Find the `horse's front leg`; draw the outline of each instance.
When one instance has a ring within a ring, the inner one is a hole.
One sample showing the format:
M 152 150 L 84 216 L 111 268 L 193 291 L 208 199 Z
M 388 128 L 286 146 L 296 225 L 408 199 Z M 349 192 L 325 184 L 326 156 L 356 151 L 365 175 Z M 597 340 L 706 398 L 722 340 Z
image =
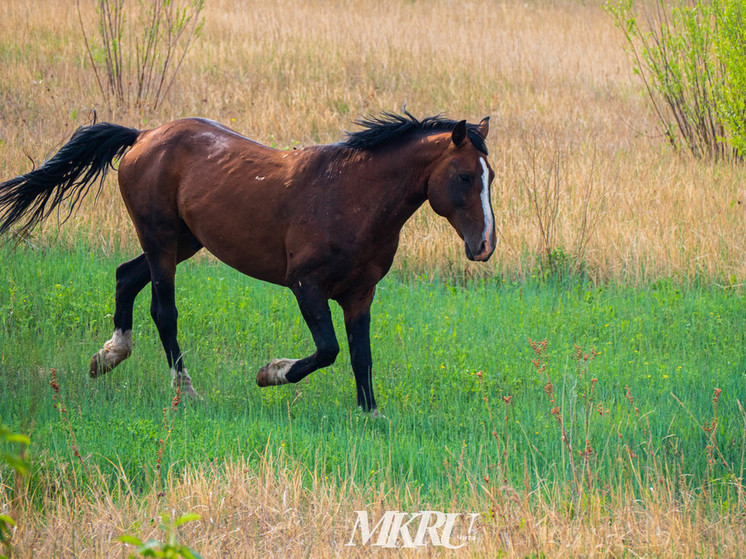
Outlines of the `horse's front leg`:
M 172 383 L 174 387 L 179 387 L 184 394 L 193 397 L 199 397 L 193 387 L 192 381 L 184 365 L 182 354 L 177 338 L 177 325 L 178 313 L 175 302 L 175 280 L 176 260 L 175 255 L 164 252 L 160 254 L 146 253 L 151 272 L 152 299 L 151 304 L 151 316 L 156 325 L 172 374 Z
M 359 407 L 375 416 L 379 416 L 372 386 L 372 361 L 370 341 L 370 309 L 375 291 L 375 287 L 353 294 L 340 299 L 340 303 L 343 309 L 352 366 L 356 382 L 357 394 L 357 403 Z
M 304 279 L 299 281 L 291 288 L 298 302 L 302 315 L 310 330 L 316 347 L 315 353 L 302 359 L 276 359 L 261 369 L 257 374 L 256 380 L 258 385 L 262 387 L 290 383 L 297 383 L 311 373 L 321 368 L 331 365 L 335 360 L 339 352 L 339 347 L 334 330 L 332 318 L 327 298 L 320 288 L 312 281 Z

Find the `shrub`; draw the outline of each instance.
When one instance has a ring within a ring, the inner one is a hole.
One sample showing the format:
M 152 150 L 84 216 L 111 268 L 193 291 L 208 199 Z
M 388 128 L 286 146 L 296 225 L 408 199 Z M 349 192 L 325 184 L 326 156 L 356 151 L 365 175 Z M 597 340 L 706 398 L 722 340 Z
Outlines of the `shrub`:
M 204 0 L 140 0 L 136 3 L 132 0 L 97 0 L 98 24 L 98 33 L 89 35 L 86 31 L 78 1 L 78 13 L 86 48 L 100 91 L 109 103 L 116 102 L 121 107 L 149 107 L 155 111 L 166 97 L 193 41 L 200 33 L 204 23 L 200 16 L 204 6 Z
M 742 158 L 746 153 L 746 0 L 726 0 L 715 3 L 720 6 L 717 13 L 717 32 L 715 38 L 715 52 L 725 69 L 722 84 L 718 91 L 719 112 L 726 127 L 730 132 L 730 143 Z
M 635 72 L 640 76 L 666 138 L 674 148 L 685 147 L 697 158 L 727 159 L 733 158 L 742 159 L 746 151 L 746 37 L 743 18 L 746 0 L 714 0 L 710 2 L 686 0 L 654 0 L 646 9 L 634 7 L 632 0 L 623 0 L 615 5 L 606 5 L 626 39 Z

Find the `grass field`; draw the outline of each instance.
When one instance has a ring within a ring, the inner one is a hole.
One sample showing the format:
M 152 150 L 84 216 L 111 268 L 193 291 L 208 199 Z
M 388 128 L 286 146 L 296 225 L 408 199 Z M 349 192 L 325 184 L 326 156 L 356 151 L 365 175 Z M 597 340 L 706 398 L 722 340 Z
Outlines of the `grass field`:
M 641 500 L 654 488 L 722 504 L 725 517 L 742 509 L 741 480 L 746 446 L 743 409 L 744 361 L 743 294 L 705 286 L 679 286 L 666 281 L 635 288 L 609 284 L 599 288 L 587 282 L 478 280 L 456 287 L 444 279 L 395 275 L 382 283 L 374 310 L 373 337 L 375 384 L 386 420 L 372 420 L 354 409 L 354 384 L 345 352 L 335 364 L 294 387 L 259 389 L 254 382 L 255 372 L 273 357 L 306 355 L 311 342 L 290 292 L 249 279 L 220 264 L 205 261 L 183 265 L 178 276 L 181 338 L 189 368 L 204 401 L 183 401 L 176 412 L 169 411 L 173 394 L 159 342 L 147 310 L 148 296 L 139 300 L 135 324 L 136 354 L 102 380 L 90 381 L 86 374 L 89 358 L 109 335 L 114 267 L 124 256 L 52 247 L 3 250 L 0 260 L 6 273 L 0 290 L 2 393 L 0 417 L 33 438 L 36 467 L 29 491 L 33 507 L 49 507 L 66 485 L 81 487 L 94 483 L 115 495 L 124 486 L 136 496 L 163 489 L 180 478 L 182 470 L 241 461 L 252 472 L 267 455 L 284 457 L 297 469 L 301 484 L 312 485 L 317 477 L 337 486 L 351 484 L 362 490 L 403 491 L 402 505 L 449 508 L 466 502 L 485 515 L 496 506 L 488 497 L 504 484 L 545 497 L 565 486 L 569 503 L 574 493 L 621 486 Z M 546 373 L 538 372 L 529 340 L 547 340 Z M 550 380 L 572 453 L 568 451 L 545 390 Z M 589 358 L 575 360 L 576 343 Z M 49 388 L 54 368 L 59 395 Z M 715 434 L 702 429 L 717 420 Z M 722 390 L 716 407 L 712 400 L 716 389 Z
M 744 542 L 746 441 L 746 300 L 746 194 L 743 166 L 695 160 L 667 149 L 624 52 L 623 40 L 599 2 L 425 2 L 368 0 L 317 2 L 207 0 L 204 32 L 186 59 L 169 100 L 156 111 L 113 105 L 100 97 L 83 45 L 75 2 L 42 0 L 0 3 L 0 181 L 26 171 L 56 150 L 96 109 L 99 118 L 145 129 L 184 116 L 206 116 L 265 143 L 285 148 L 337 141 L 366 113 L 406 107 L 418 117 L 440 113 L 473 121 L 491 115 L 490 161 L 497 174 L 492 192 L 500 246 L 488 265 L 468 264 L 455 232 L 426 207 L 406 226 L 393 273 L 381 283 L 373 309 L 374 386 L 385 420 L 358 412 L 339 308 L 333 311 L 342 351 L 336 363 L 294 386 L 258 389 L 255 372 L 273 358 L 308 354 L 312 341 L 289 292 L 242 276 L 205 256 L 180 266 L 177 280 L 180 338 L 188 368 L 204 400 L 174 403 L 169 374 L 144 293 L 136 305 L 134 356 L 95 382 L 86 373 L 90 357 L 111 336 L 115 266 L 140 252 L 112 176 L 66 224 L 53 218 L 14 249 L 0 246 L 0 422 L 30 436 L 31 477 L 16 478 L 0 464 L 0 513 L 15 517 L 11 554 L 21 557 L 112 557 L 133 552 L 116 537 L 168 538 L 157 521 L 159 513 L 201 515 L 173 535 L 205 556 L 380 556 L 387 552 L 372 545 L 348 548 L 355 510 L 479 512 L 475 535 L 457 554 L 465 556 L 740 556 Z M 83 22 L 94 30 L 94 3 L 81 1 Z M 1 445 L 0 452 L 18 453 L 18 445 Z
M 356 477 L 416 484 L 436 496 L 448 487 L 441 465 L 445 446 L 460 454 L 462 441 L 487 442 L 493 428 L 509 428 L 516 440 L 528 435 L 535 450 L 536 474 L 542 477 L 556 476 L 555 427 L 543 390 L 547 380 L 534 370 L 529 339 L 547 340 L 550 374 L 577 436 L 584 437 L 584 397 L 591 377 L 597 378 L 592 412 L 601 403 L 608 412 L 593 420 L 589 437 L 597 446 L 606 445 L 610 433 L 618 431 L 628 440 L 640 436 L 624 388 L 629 386 L 639 409 L 656 417 L 651 435 L 658 441 L 672 434 L 677 451 L 694 458 L 689 472 L 699 484 L 703 483 L 705 434 L 696 429 L 713 415 L 711 396 L 720 387 L 720 425 L 728 463 L 739 463 L 742 424 L 736 403 L 744 382 L 743 330 L 737 328 L 744 297 L 706 288 L 679 289 L 667 282 L 636 290 L 578 284 L 567 287 L 527 282 L 519 284 L 491 280 L 455 287 L 438 280 L 392 278 L 381 285 L 372 332 L 381 405 L 390 422 L 380 422 L 388 435 L 358 458 Z M 134 484 L 161 433 L 161 411 L 174 397 L 160 343 L 147 311 L 149 296 L 141 297 L 135 331 L 137 355 L 100 381 L 88 381 L 85 373 L 91 356 L 110 335 L 112 272 L 119 258 L 50 249 L 3 256 L 3 334 L 2 364 L 5 395 L 3 416 L 24 430 L 33 429 L 42 448 L 65 447 L 65 432 L 59 432 L 49 382 L 54 367 L 81 448 L 106 460 L 121 461 Z M 249 279 L 222 264 L 185 264 L 179 275 L 180 327 L 188 365 L 205 400 L 184 405 L 189 433 L 179 432 L 179 460 L 222 458 L 243 451 L 252 454 L 269 443 L 286 446 L 310 465 L 320 458 L 332 472 L 347 470 L 350 450 L 361 442 L 355 423 L 370 423 L 354 410 L 354 385 L 348 357 L 296 387 L 260 390 L 254 383 L 255 372 L 273 357 L 308 355 L 312 343 L 290 292 Z M 474 444 L 465 455 L 477 474 L 495 459 L 483 444 Z M 594 348 L 600 353 L 581 376 L 573 356 L 575 343 L 587 354 Z M 607 479 L 617 457 L 606 453 L 595 467 L 596 474 Z M 327 428 L 331 446 L 318 457 L 319 427 Z M 503 426 L 504 396 L 511 397 L 509 426 Z M 522 464 L 511 463 L 511 480 L 522 473 Z M 337 313 L 337 330 L 343 332 L 341 313 Z M 684 401 L 684 409 L 670 394 Z

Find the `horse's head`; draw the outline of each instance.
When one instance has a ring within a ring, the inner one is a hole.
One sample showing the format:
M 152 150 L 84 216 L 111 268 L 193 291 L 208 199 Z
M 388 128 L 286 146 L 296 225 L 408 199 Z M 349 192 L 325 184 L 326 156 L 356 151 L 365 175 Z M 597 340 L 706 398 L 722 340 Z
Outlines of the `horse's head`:
M 489 116 L 478 125 L 467 125 L 466 121 L 460 121 L 452 131 L 449 144 L 430 175 L 427 186 L 427 197 L 434 211 L 448 220 L 464 242 L 466 255 L 469 260 L 487 261 L 493 253 L 496 242 L 495 224 L 490 195 L 490 185 L 495 175 L 487 160 L 487 151 L 484 143 L 489 129 Z

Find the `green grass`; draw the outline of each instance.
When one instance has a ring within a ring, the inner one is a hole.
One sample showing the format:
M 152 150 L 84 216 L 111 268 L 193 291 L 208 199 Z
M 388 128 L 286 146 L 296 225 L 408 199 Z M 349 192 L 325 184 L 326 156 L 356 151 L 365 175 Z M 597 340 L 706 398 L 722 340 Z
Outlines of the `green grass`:
M 301 357 L 312 351 L 310 338 L 290 291 L 252 280 L 218 263 L 186 262 L 177 273 L 180 339 L 188 369 L 204 401 L 187 401 L 171 413 L 170 373 L 148 310 L 149 290 L 137 298 L 133 356 L 103 378 L 90 380 L 87 371 L 90 358 L 111 335 L 115 266 L 130 255 L 91 253 L 85 248 L 0 248 L 0 422 L 30 436 L 37 481 L 84 472 L 71 449 L 75 441 L 85 463 L 109 472 L 112 484 L 123 474 L 134 488 L 150 487 L 154 480 L 159 439 L 166 439 L 163 472 L 180 465 L 241 455 L 258 457 L 265 448 L 284 449 L 292 458 L 325 475 L 365 483 L 406 484 L 434 502 L 446 502 L 463 490 L 497 475 L 503 462 L 505 478 L 520 486 L 527 475 L 533 488 L 543 480 L 569 481 L 579 472 L 586 437 L 595 451 L 588 459 L 597 481 L 610 485 L 620 475 L 639 476 L 638 486 L 646 485 L 651 463 L 666 465 L 693 487 L 713 482 L 725 493 L 744 465 L 744 418 L 736 402 L 746 397 L 746 307 L 743 292 L 668 282 L 639 286 L 593 285 L 578 280 L 522 282 L 490 278 L 458 287 L 438 278 L 388 277 L 380 284 L 373 310 L 372 339 L 375 390 L 384 419 L 373 419 L 357 410 L 340 309 L 332 308 L 342 351 L 336 363 L 296 385 L 261 389 L 254 384 L 256 371 L 274 357 Z M 547 378 L 538 374 L 528 339 L 547 339 L 548 369 L 577 465 L 573 472 L 545 391 Z M 712 422 L 714 388 L 723 389 L 717 409 L 716 443 L 726 463 L 707 464 L 709 435 L 699 426 Z M 600 352 L 582 375 L 573 356 L 575 345 Z M 64 411 L 53 406 L 50 369 L 56 369 Z M 590 378 L 598 379 L 590 402 Z M 635 405 L 624 396 L 628 385 Z

